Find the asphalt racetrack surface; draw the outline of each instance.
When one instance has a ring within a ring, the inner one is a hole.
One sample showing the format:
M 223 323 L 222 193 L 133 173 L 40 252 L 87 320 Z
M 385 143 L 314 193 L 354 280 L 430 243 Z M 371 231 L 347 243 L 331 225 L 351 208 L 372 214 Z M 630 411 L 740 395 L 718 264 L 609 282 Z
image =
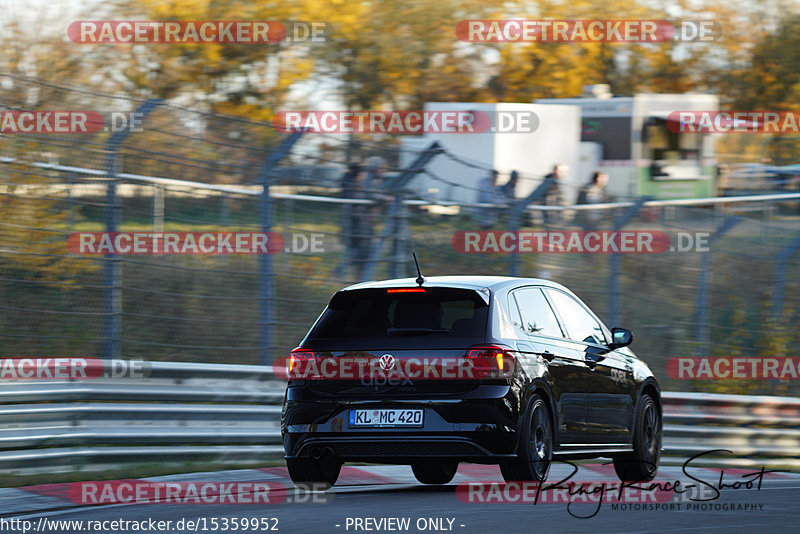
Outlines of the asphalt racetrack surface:
M 408 466 L 344 467 L 339 482 L 331 491 L 310 493 L 289 489 L 279 504 L 105 504 L 2 517 L 0 532 L 18 532 L 79 533 L 92 532 L 236 532 L 331 533 L 371 532 L 454 532 L 463 534 L 506 533 L 512 534 L 576 532 L 609 533 L 717 532 L 738 533 L 800 532 L 797 506 L 800 501 L 800 473 L 768 473 L 762 477 L 760 489 L 735 482 L 755 479 L 752 469 L 726 469 L 723 474 L 723 486 L 718 495 L 710 487 L 719 485 L 720 469 L 692 468 L 689 473 L 697 480 L 691 480 L 680 466 L 661 468 L 655 482 L 681 481 L 696 487 L 681 495 L 655 499 L 626 498 L 627 502 L 615 502 L 612 496 L 605 502 L 530 502 L 531 492 L 527 502 L 495 502 L 503 499 L 500 471 L 494 466 L 461 465 L 454 481 L 444 486 L 424 486 L 415 482 Z M 570 481 L 615 483 L 612 472 L 607 465 L 581 465 Z M 220 472 L 220 478 L 241 480 L 245 473 L 287 485 L 284 468 Z M 554 464 L 548 483 L 553 483 L 573 473 L 570 465 Z M 151 528 L 141 522 L 136 528 L 121 528 L 112 521 L 150 522 Z M 193 479 L 209 480 L 215 474 L 206 473 Z M 505 495 L 522 499 L 521 491 Z M 192 475 L 182 475 L 183 480 L 192 480 Z M 471 499 L 494 502 L 465 502 Z

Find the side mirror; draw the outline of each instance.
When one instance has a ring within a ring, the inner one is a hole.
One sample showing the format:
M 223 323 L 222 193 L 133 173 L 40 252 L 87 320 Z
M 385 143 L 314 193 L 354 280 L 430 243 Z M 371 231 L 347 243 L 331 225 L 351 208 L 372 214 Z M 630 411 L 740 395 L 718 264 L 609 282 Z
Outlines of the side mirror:
M 633 336 L 632 332 L 628 330 L 623 328 L 616 327 L 611 330 L 612 337 L 612 341 L 609 346 L 612 350 L 630 345 L 633 340 Z

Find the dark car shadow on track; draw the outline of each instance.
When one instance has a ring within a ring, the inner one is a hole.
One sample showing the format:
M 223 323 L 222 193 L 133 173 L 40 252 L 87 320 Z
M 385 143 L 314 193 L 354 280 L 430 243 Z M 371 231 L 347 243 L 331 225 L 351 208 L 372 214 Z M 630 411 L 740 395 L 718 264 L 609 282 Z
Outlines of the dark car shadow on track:
M 455 493 L 458 484 L 438 485 L 406 484 L 377 484 L 373 485 L 333 486 L 333 492 L 342 494 L 349 493 L 396 492 L 430 493 L 439 494 Z

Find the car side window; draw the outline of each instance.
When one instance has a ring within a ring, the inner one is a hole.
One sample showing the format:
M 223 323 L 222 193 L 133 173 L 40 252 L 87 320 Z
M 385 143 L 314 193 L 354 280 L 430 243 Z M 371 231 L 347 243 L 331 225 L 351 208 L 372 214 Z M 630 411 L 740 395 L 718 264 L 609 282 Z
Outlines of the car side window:
M 552 309 L 539 288 L 524 288 L 514 292 L 513 296 L 517 303 L 521 314 L 522 328 L 529 334 L 546 336 L 560 338 L 564 337 L 555 315 Z
M 569 338 L 575 341 L 604 345 L 606 342 L 601 325 L 581 304 L 572 297 L 558 290 L 547 289 L 547 293 L 558 313 L 567 331 Z
M 518 328 L 523 329 L 522 323 L 522 319 L 519 310 L 519 308 L 513 293 L 508 294 L 508 307 L 511 319 L 513 325 Z

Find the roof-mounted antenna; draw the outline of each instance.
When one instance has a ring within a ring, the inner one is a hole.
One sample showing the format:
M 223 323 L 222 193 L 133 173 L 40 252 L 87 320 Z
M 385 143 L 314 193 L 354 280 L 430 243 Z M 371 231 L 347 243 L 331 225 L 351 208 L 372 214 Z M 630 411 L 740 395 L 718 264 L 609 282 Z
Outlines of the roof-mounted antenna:
M 418 276 L 416 280 L 416 283 L 420 286 L 424 285 L 425 280 L 423 276 L 421 274 L 417 258 L 415 253 L 413 251 L 412 253 L 415 263 L 415 264 L 417 270 Z

